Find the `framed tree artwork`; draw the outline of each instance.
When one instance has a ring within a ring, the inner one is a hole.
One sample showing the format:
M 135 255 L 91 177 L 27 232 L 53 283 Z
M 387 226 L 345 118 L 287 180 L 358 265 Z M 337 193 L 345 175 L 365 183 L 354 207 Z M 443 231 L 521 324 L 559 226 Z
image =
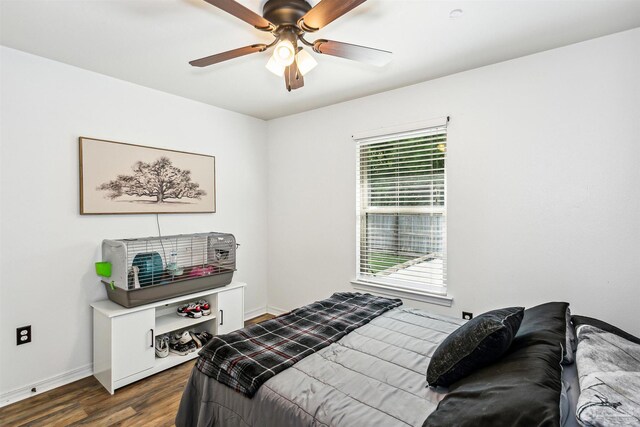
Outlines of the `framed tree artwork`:
M 211 213 L 215 212 L 215 156 L 191 153 L 89 138 L 79 137 L 80 174 L 80 213 L 84 215 L 101 214 Z

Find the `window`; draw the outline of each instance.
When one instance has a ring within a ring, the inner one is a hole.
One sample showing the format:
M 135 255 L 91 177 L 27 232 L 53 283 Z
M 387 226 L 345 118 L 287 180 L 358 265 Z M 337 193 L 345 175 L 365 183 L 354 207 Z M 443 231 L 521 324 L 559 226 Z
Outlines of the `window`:
M 415 291 L 446 296 L 446 182 L 447 118 L 406 129 L 396 129 L 353 136 L 358 148 L 357 171 L 357 273 L 358 281 L 384 285 L 389 288 L 407 292 Z

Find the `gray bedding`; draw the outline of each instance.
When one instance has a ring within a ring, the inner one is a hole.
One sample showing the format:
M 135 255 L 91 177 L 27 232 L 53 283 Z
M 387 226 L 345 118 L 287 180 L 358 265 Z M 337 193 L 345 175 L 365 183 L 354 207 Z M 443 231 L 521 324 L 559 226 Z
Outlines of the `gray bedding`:
M 463 324 L 464 320 L 431 314 L 413 308 L 401 307 L 387 312 L 347 335 L 337 342 L 306 358 L 264 383 L 252 399 L 248 398 L 194 369 L 184 393 L 176 422 L 176 426 L 248 426 L 273 427 L 292 426 L 419 426 L 435 408 L 443 396 L 426 387 L 425 375 L 431 355 L 446 336 Z
M 581 390 L 576 413 L 578 421 L 581 425 L 597 427 L 612 426 L 640 426 L 640 344 L 630 341 L 615 334 L 591 325 L 586 324 L 577 327 L 578 347 L 576 360 Z
M 562 421 L 563 427 L 579 427 L 575 414 L 576 414 L 577 402 L 579 397 L 580 391 L 576 362 L 569 365 L 563 365 L 562 377 L 563 387 L 563 391 L 560 404 L 561 405 Z

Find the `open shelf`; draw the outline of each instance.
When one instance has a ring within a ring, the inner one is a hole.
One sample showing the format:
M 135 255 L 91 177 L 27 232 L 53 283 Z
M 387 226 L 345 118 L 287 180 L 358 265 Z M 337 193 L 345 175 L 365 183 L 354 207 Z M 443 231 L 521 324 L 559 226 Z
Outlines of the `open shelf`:
M 192 318 L 179 316 L 174 312 L 163 315 L 156 318 L 156 323 L 155 334 L 160 335 L 177 330 L 189 328 L 201 323 L 215 320 L 216 316 L 214 315 L 203 316 L 199 318 Z
M 159 372 L 187 361 L 195 359 L 198 357 L 200 348 L 198 351 L 190 353 L 184 356 L 178 355 L 173 353 L 169 353 L 168 357 L 162 358 L 156 357 L 155 364 L 153 368 L 154 372 Z

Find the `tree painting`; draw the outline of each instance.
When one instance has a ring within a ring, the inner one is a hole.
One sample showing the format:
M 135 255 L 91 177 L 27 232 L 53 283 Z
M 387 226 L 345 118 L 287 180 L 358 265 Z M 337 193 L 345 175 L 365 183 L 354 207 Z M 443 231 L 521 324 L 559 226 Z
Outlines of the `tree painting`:
M 153 162 L 147 163 L 138 160 L 132 167 L 133 175 L 118 175 L 116 179 L 99 185 L 97 190 L 110 192 L 104 197 L 114 200 L 124 195 L 131 196 L 155 198 L 155 203 L 162 203 L 170 199 L 199 199 L 207 193 L 200 188 L 199 184 L 191 181 L 191 171 L 180 169 L 174 166 L 169 158 L 164 156 Z

